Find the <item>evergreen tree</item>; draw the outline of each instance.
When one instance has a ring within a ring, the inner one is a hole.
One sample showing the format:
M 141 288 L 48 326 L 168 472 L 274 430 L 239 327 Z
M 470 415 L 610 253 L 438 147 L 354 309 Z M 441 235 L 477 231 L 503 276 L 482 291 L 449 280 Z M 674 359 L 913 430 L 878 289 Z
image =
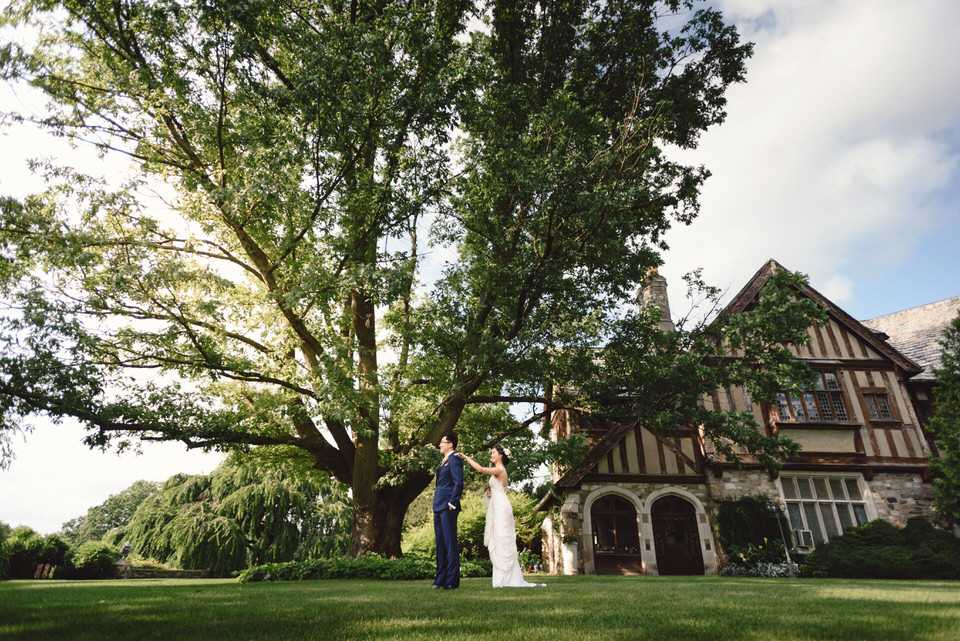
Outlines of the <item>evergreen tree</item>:
M 937 380 L 934 390 L 935 412 L 927 427 L 936 437 L 936 443 L 941 455 L 930 457 L 930 467 L 933 472 L 938 514 L 952 526 L 960 526 L 960 314 L 947 328 L 940 342 L 942 350 L 940 367 L 933 370 Z

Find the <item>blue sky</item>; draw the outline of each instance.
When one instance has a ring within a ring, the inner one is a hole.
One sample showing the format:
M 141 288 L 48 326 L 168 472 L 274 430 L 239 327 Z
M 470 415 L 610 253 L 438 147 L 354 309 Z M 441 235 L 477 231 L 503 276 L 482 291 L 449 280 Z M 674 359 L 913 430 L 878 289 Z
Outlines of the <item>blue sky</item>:
M 746 82 L 728 91 L 727 122 L 703 136 L 699 149 L 679 154 L 687 162 L 704 164 L 714 173 L 702 192 L 702 214 L 690 227 L 674 230 L 667 238 L 671 246 L 661 273 L 668 279 L 673 312 L 685 312 L 682 274 L 701 266 L 707 282 L 735 293 L 767 259 L 773 258 L 788 268 L 808 274 L 812 286 L 860 320 L 960 295 L 960 40 L 953 35 L 960 27 L 960 3 L 949 0 L 922 0 L 906 3 L 890 0 L 725 0 L 715 3 L 755 47 Z
M 949 0 L 722 0 L 715 3 L 755 46 L 746 82 L 729 91 L 728 122 L 704 135 L 698 150 L 677 152 L 687 162 L 706 165 L 714 174 L 703 190 L 701 215 L 690 227 L 674 230 L 666 237 L 671 246 L 661 273 L 668 278 L 673 315 L 686 313 L 682 275 L 701 266 L 706 280 L 734 295 L 769 258 L 808 275 L 812 286 L 860 320 L 960 295 L 960 38 L 960 2 Z M 92 452 L 81 445 L 82 431 L 78 427 L 41 425 L 25 442 L 15 441 L 16 459 L 9 470 L 0 470 L 0 521 L 49 533 L 139 479 L 161 481 L 178 472 L 208 473 L 222 457 L 187 451 L 178 444 L 146 444 L 141 455 Z M 24 159 L 46 149 L 29 131 L 6 131 L 0 139 L 0 194 L 24 193 L 34 184 L 23 168 Z M 28 95 L 6 93 L 0 100 L 28 101 Z

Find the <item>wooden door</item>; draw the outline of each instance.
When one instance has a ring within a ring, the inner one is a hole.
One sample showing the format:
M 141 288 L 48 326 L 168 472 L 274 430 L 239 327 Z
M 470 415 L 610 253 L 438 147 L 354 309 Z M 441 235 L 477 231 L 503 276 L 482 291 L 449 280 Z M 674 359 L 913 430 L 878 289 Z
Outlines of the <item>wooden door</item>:
M 655 502 L 651 510 L 658 571 L 660 575 L 704 575 L 704 567 L 695 510 L 689 502 L 677 496 L 667 496 Z

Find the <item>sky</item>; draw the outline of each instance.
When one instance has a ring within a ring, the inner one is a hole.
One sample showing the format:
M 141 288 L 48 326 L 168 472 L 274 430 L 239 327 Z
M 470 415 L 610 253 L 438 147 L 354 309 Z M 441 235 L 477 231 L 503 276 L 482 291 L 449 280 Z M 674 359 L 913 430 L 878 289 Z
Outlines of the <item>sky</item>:
M 755 47 L 745 82 L 728 90 L 727 122 L 703 135 L 697 150 L 674 152 L 684 162 L 704 165 L 713 173 L 702 191 L 700 216 L 691 225 L 670 231 L 662 274 L 667 278 L 673 316 L 689 312 L 682 275 L 700 267 L 705 281 L 726 291 L 728 301 L 771 257 L 789 269 L 807 274 L 813 287 L 857 319 L 863 320 L 960 295 L 960 38 L 960 2 L 951 0 L 723 0 L 714 3 Z M 139 480 L 163 481 L 175 473 L 209 473 L 222 461 L 222 455 L 187 451 L 179 444 L 145 444 L 139 454 L 90 451 L 82 443 L 83 432 L 76 424 L 38 424 L 34 432 L 14 442 L 16 457 L 8 470 L 0 470 L 0 520 L 12 526 L 27 525 L 44 534 L 56 532 L 67 522 Z M 30 131 L 14 129 L 0 136 L 0 194 L 25 194 L 35 183 L 23 163 L 46 147 Z M 22 102 L 29 97 L 7 91 L 0 100 Z

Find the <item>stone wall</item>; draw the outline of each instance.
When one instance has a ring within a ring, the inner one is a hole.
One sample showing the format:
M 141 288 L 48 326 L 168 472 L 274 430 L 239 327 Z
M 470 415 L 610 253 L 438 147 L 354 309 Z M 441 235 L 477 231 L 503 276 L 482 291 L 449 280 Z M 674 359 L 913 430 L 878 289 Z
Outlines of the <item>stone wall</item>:
M 153 568 L 140 568 L 132 566 L 128 561 L 122 559 L 114 564 L 114 578 L 126 579 L 173 578 L 179 579 L 194 578 L 210 578 L 210 572 L 205 570 L 185 570 Z
M 908 519 L 917 515 L 932 521 L 936 520 L 934 500 L 935 490 L 932 483 L 924 483 L 919 473 L 877 473 L 867 484 L 873 496 L 878 518 L 886 520 L 900 527 L 905 526 Z

